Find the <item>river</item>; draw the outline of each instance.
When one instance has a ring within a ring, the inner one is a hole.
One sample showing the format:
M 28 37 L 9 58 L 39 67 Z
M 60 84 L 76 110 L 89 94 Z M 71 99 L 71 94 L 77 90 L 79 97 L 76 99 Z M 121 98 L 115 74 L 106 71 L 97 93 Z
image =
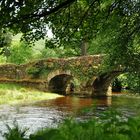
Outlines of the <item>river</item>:
M 126 115 L 129 116 L 136 115 L 140 114 L 140 109 L 139 111 L 140 103 L 140 99 L 139 97 L 137 98 L 129 96 L 128 97 L 121 94 L 115 94 L 115 95 L 111 97 L 99 98 L 91 98 L 75 97 L 69 96 L 59 97 L 55 99 L 41 101 L 35 102 L 28 104 L 20 104 L 15 106 L 7 105 L 0 105 L 0 131 L 3 133 L 7 131 L 6 126 L 7 123 L 10 127 L 13 127 L 13 123 L 15 119 L 21 129 L 25 128 L 29 128 L 27 135 L 45 127 L 56 127 L 59 122 L 66 117 L 73 116 L 78 119 L 83 119 L 91 117 L 94 115 L 94 111 L 89 113 L 85 113 L 85 114 L 81 113 L 81 110 L 85 109 L 88 107 L 94 107 L 96 108 L 96 112 L 99 113 L 102 111 L 106 110 L 111 107 L 121 111 Z M 0 140 L 2 140 L 2 137 L 0 137 Z

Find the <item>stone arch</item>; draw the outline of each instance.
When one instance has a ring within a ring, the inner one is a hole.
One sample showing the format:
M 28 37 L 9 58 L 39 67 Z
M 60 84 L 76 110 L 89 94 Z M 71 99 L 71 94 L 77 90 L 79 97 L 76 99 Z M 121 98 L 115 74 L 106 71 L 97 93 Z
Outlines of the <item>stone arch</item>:
M 70 81 L 73 77 L 70 71 L 63 71 L 57 70 L 53 72 L 54 73 L 49 74 L 48 79 L 47 77 L 48 85 L 48 90 L 51 92 L 53 92 L 61 94 L 66 94 L 66 90 L 67 86 L 70 82 Z
M 96 78 L 94 80 L 92 84 L 92 96 L 110 96 L 112 95 L 112 91 L 111 84 L 113 80 L 115 77 L 120 75 L 121 73 L 122 75 L 122 71 L 113 71 L 111 72 L 102 74 Z
M 54 77 L 58 75 L 66 74 L 67 75 L 72 75 L 71 71 L 69 70 L 64 71 L 60 70 L 55 70 L 57 71 L 54 71 L 48 74 L 47 80 L 48 84 L 50 80 Z

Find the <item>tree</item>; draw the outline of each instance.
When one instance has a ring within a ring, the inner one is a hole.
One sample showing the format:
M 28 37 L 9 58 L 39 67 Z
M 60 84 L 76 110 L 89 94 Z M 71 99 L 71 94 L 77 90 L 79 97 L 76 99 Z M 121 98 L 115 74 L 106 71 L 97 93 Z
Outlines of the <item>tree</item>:
M 57 13 L 60 11 L 61 11 L 66 8 L 74 2 L 77 0 L 54 0 L 56 1 L 48 0 L 49 1 L 43 0 L 20 0 L 2 0 L 0 3 L 0 17 L 5 17 L 0 19 L 0 29 L 7 27 L 11 28 L 12 29 L 16 32 L 22 31 L 20 32 L 27 33 L 27 31 L 29 36 L 29 32 L 35 30 L 37 34 L 36 39 L 45 36 L 43 35 L 47 33 L 42 30 L 42 29 L 46 28 L 46 26 L 49 22 L 48 18 L 50 14 Z
M 10 55 L 10 49 L 12 38 L 12 33 L 5 29 L 6 30 L 1 29 L 0 32 L 0 55 L 4 55 L 6 58 L 7 59 Z
M 11 53 L 7 60 L 8 62 L 17 64 L 21 64 L 29 61 L 29 60 L 31 61 L 33 57 L 33 52 L 31 46 L 30 48 L 27 42 L 25 42 L 21 41 L 23 42 L 18 42 L 15 44 L 11 46 L 10 51 Z
M 99 48 L 102 48 L 102 52 L 103 52 L 108 55 L 106 71 L 111 70 L 119 66 L 124 67 L 124 72 L 127 72 L 127 78 L 128 82 L 127 83 L 131 89 L 136 90 L 140 93 L 140 73 L 139 69 L 140 65 L 140 40 L 138 39 L 140 36 L 140 1 L 134 0 L 125 1 L 113 2 L 114 8 L 110 10 L 110 14 L 107 21 L 102 27 L 95 41 L 93 40 L 94 44 L 97 43 Z M 96 48 L 96 50 L 100 50 L 98 49 Z M 98 43 L 95 42 L 97 41 Z
M 15 32 L 23 32 L 23 35 L 26 40 L 34 41 L 46 37 L 47 31 L 49 29 L 53 32 L 53 43 L 58 45 L 62 44 L 65 46 L 76 48 L 80 48 L 80 46 L 83 46 L 83 54 L 87 53 L 85 48 L 87 48 L 89 44 L 98 38 L 100 38 L 98 44 L 97 44 L 103 52 L 107 54 L 108 58 L 108 63 L 109 69 L 114 68 L 120 66 L 124 67 L 126 71 L 131 72 L 138 74 L 140 65 L 140 39 L 139 41 L 140 33 L 140 0 L 19 0 L 2 0 L 0 3 L 0 16 L 5 18 L 0 18 L 0 29 L 7 27 L 11 29 Z M 49 40 L 51 44 L 52 41 Z
M 67 45 L 67 42 L 71 42 L 72 46 L 81 46 L 82 50 L 81 49 L 82 54 L 86 54 L 86 48 L 88 47 L 89 37 L 89 35 L 91 39 L 92 32 L 91 34 L 88 30 L 92 31 L 90 29 L 93 21 L 87 15 L 96 15 L 98 11 L 99 7 L 99 0 L 78 0 L 80 1 L 74 0 L 56 0 L 54 1 L 50 0 L 46 1 L 42 0 L 31 1 L 21 0 L 20 1 L 16 0 L 3 0 L 0 4 L 1 8 L 0 11 L 0 15 L 5 17 L 7 17 L 0 20 L 0 28 L 10 27 L 11 28 L 16 32 L 20 31 L 24 33 L 24 37 L 26 40 L 30 40 L 34 41 L 45 37 L 46 35 L 47 30 L 46 26 L 49 26 L 49 29 L 52 29 L 53 33 L 55 36 L 55 41 L 60 42 L 61 44 L 65 42 L 65 45 Z M 81 28 L 88 28 L 85 30 L 81 30 Z M 78 31 L 78 35 L 74 33 Z M 62 29 L 61 32 L 58 30 Z M 70 38 L 74 38 L 72 39 L 70 41 Z M 91 9 L 96 9 L 94 10 Z
M 105 27 L 110 25 L 110 27 L 112 30 L 113 31 L 108 31 L 107 27 L 106 30 L 105 38 L 107 38 L 106 43 L 104 43 L 105 47 L 106 45 L 109 47 L 106 47 L 109 52 L 110 56 L 110 62 L 114 65 L 125 65 L 128 72 L 138 68 L 140 65 L 140 61 L 137 59 L 140 58 L 140 53 L 139 49 L 140 47 L 140 43 L 138 38 L 140 37 L 140 1 L 130 0 L 128 1 L 121 1 L 121 2 L 118 6 L 116 2 L 116 7 L 112 14 L 109 24 L 106 24 Z
M 60 44 L 64 44 L 64 46 L 68 46 L 69 45 L 72 47 L 79 46 L 81 49 L 81 53 L 82 55 L 86 55 L 86 50 L 88 47 L 90 41 L 95 35 L 97 31 L 97 23 L 96 23 L 99 17 L 98 18 L 98 14 L 100 10 L 100 5 L 99 1 L 93 0 L 90 1 L 86 0 L 82 0 L 72 5 L 69 8 L 65 9 L 63 13 L 60 13 L 52 15 L 50 19 L 51 23 L 49 27 L 51 28 L 57 42 L 58 42 L 59 40 Z

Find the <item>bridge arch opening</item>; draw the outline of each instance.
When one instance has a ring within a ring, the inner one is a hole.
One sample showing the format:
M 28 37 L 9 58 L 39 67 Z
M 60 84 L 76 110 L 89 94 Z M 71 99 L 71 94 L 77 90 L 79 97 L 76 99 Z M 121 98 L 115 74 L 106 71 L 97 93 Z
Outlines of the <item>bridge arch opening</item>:
M 112 92 L 121 92 L 122 88 L 122 83 L 119 79 L 119 77 L 117 77 L 113 79 L 112 84 Z
M 115 92 L 121 92 L 125 90 L 130 90 L 130 85 L 128 83 L 127 77 L 128 73 L 126 72 L 124 73 L 123 73 L 114 78 L 114 80 L 112 82 L 112 91 Z
M 93 81 L 92 86 L 92 95 L 95 96 L 107 96 L 111 95 L 111 85 L 110 87 L 111 83 L 111 79 L 109 79 L 106 77 L 105 79 L 104 75 L 102 75 L 98 77 Z
M 60 74 L 58 75 L 57 75 L 51 78 L 49 82 L 48 87 L 49 91 L 52 92 L 62 94 L 66 94 L 66 90 L 68 86 L 68 84 L 69 86 L 72 78 L 72 75 L 64 74 Z M 70 90 L 75 90 L 73 89 L 72 89 Z
M 93 95 L 98 96 L 111 96 L 112 94 L 112 83 L 114 79 L 122 73 L 121 71 L 113 71 L 109 73 L 104 73 L 97 77 L 96 78 L 93 82 L 92 85 L 92 95 L 95 96 Z

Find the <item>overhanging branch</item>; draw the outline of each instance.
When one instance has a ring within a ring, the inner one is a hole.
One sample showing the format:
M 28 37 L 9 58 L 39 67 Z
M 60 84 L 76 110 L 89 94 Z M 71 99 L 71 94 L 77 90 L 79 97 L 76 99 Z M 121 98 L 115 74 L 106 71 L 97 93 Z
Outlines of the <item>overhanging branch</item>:
M 54 8 L 53 8 L 48 11 L 47 10 L 42 12 L 43 13 L 37 14 L 32 14 L 31 17 L 39 18 L 47 16 L 59 11 L 60 10 L 67 7 L 72 4 L 72 3 L 76 1 L 77 0 L 68 0 L 64 2 L 63 2 Z
M 61 9 L 66 8 L 76 1 L 78 0 L 67 0 L 61 3 L 55 7 L 51 9 L 47 10 L 49 9 L 47 9 L 38 14 L 32 13 L 24 15 L 22 15 L 19 17 L 18 18 L 16 17 L 10 21 L 7 22 L 9 23 L 5 23 L 6 26 L 10 26 L 16 23 L 18 23 L 22 21 L 26 21 L 24 22 L 28 21 L 28 22 L 32 21 L 37 20 L 43 17 L 46 17 L 61 10 Z

